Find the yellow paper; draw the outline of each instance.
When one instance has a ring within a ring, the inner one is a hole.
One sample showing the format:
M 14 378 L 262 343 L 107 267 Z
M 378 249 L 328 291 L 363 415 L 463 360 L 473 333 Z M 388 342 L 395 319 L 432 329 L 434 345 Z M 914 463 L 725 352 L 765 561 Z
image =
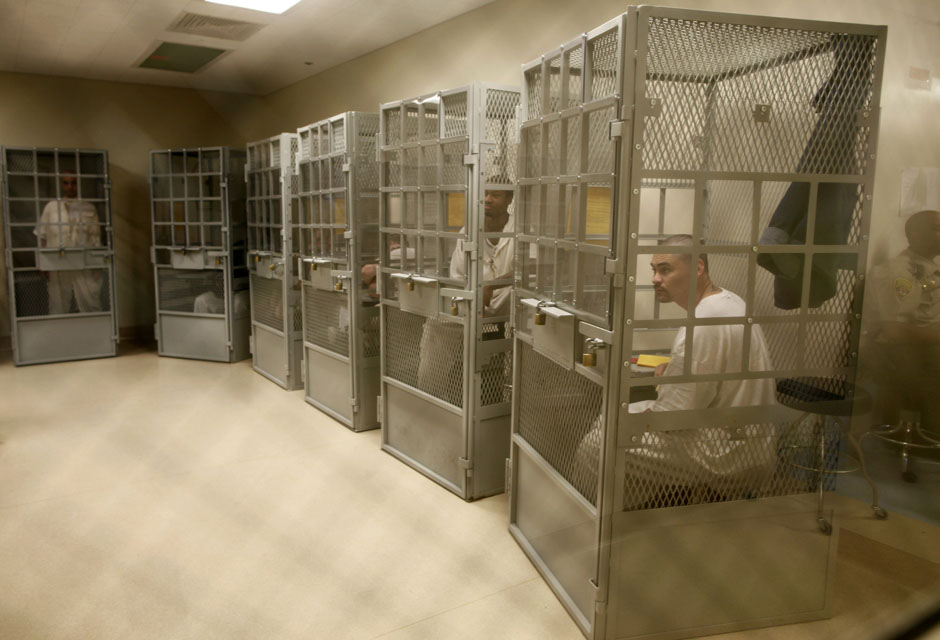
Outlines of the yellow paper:
M 648 354 L 640 354 L 637 359 L 637 366 L 656 367 L 661 364 L 667 363 L 670 361 L 670 357 L 666 356 L 660 356 Z

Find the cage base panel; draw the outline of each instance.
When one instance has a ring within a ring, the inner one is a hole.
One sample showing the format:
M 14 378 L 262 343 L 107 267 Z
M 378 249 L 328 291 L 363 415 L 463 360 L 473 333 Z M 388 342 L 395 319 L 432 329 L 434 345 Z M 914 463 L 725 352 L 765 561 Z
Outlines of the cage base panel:
M 309 403 L 323 409 L 348 427 L 353 428 L 354 414 L 350 400 L 352 396 L 350 366 L 347 360 L 334 357 L 315 349 L 305 347 L 304 352 L 305 382 L 306 398 Z
M 395 386 L 386 384 L 383 393 L 386 402 L 383 427 L 385 431 L 383 449 L 393 452 L 399 457 L 413 462 L 412 466 L 419 470 L 425 469 L 431 472 L 430 477 L 443 480 L 442 484 L 462 497 L 466 498 L 466 473 L 459 463 L 459 459 L 464 456 L 465 440 L 462 414 L 453 413 Z
M 226 362 L 232 362 L 232 354 L 227 344 L 227 332 L 225 317 L 212 318 L 199 316 L 189 317 L 178 315 L 166 315 L 160 314 L 158 319 L 159 333 L 159 355 L 164 356 Z
M 827 534 L 818 529 L 816 495 L 807 494 L 619 513 L 614 514 L 611 565 L 611 597 L 608 603 L 608 629 L 615 638 L 681 638 L 829 618 L 838 534 L 833 511 L 824 513 L 834 528 Z
M 253 361 L 253 369 L 289 391 L 301 388 L 299 363 L 301 359 L 301 352 L 302 344 L 299 340 L 289 341 L 287 337 L 278 332 L 274 332 L 259 324 L 253 322 L 253 340 L 254 344 Z M 297 353 L 290 353 L 293 348 Z
M 113 318 L 109 315 L 77 315 L 73 317 L 59 317 L 16 321 L 16 335 L 15 364 L 20 365 L 45 363 L 116 356 L 117 351 L 114 336 Z
M 567 489 L 547 472 L 523 449 L 514 446 L 518 474 L 513 481 L 514 500 L 516 507 L 514 526 L 520 536 L 524 538 L 547 572 L 551 574 L 555 590 L 564 593 L 563 601 L 568 600 L 577 610 L 578 616 L 589 624 L 593 623 L 596 591 L 591 581 L 595 576 L 598 553 L 595 516 Z

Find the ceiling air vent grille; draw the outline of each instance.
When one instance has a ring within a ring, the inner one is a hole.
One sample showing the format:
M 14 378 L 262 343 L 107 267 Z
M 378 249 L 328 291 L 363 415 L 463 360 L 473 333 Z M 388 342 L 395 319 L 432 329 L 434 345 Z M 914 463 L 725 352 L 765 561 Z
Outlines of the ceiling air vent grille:
M 256 33 L 265 25 L 261 24 L 184 12 L 166 28 L 170 31 L 200 36 L 239 41 L 244 41 Z

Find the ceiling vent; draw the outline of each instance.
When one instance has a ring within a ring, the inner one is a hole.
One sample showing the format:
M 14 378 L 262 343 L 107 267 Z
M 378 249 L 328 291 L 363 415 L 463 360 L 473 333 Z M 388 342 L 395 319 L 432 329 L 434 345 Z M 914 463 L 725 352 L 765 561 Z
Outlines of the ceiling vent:
M 144 68 L 193 73 L 201 69 L 227 50 L 169 42 L 161 42 L 151 53 L 146 56 L 138 66 Z
M 212 16 L 183 12 L 167 27 L 168 31 L 183 33 L 199 36 L 239 41 L 245 41 L 266 25 L 256 23 L 234 20 Z

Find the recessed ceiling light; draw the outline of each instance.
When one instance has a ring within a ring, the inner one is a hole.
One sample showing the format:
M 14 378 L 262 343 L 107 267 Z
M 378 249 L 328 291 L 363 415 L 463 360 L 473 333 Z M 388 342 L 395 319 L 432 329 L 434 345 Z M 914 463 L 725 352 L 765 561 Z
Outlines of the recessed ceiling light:
M 271 13 L 280 14 L 298 3 L 301 0 L 205 0 L 208 2 L 232 6 Z

